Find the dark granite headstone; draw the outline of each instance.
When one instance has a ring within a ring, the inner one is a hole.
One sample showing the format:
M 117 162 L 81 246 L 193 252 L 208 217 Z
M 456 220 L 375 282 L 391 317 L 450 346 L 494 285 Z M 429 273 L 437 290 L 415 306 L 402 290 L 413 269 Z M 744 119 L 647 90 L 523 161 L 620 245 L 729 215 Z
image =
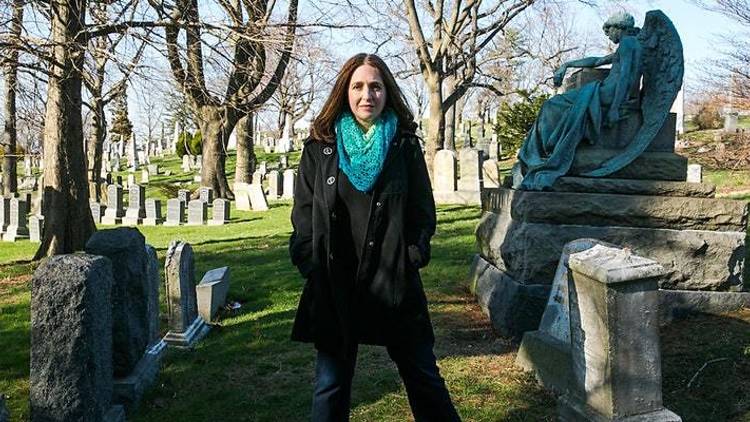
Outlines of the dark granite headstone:
M 30 421 L 98 421 L 111 420 L 112 409 L 111 402 L 113 389 L 112 352 L 112 328 L 113 320 L 111 300 L 113 276 L 111 261 L 105 257 L 82 254 L 52 256 L 45 260 L 34 273 L 31 290 L 31 343 L 29 384 L 30 396 Z
M 113 337 L 114 375 L 118 377 L 126 376 L 131 373 L 142 356 L 148 343 L 148 316 L 147 309 L 149 285 L 148 276 L 148 259 L 145 248 L 145 240 L 142 234 L 135 228 L 124 227 L 108 230 L 101 230 L 93 234 L 87 243 L 85 249 L 87 253 L 109 257 L 112 262 L 114 281 L 112 291 L 112 310 L 114 318 Z

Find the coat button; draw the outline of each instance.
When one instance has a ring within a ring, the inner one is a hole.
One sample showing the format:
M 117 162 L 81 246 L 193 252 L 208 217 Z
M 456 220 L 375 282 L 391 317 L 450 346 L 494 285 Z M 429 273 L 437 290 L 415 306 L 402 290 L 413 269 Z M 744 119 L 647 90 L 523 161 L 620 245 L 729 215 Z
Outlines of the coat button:
M 374 248 L 375 242 L 373 241 L 369 241 L 368 244 L 368 246 L 372 248 L 373 246 Z
M 326 181 L 328 185 L 333 185 L 335 182 L 335 177 L 333 176 L 331 176 L 327 178 L 327 181 Z
M 326 147 L 323 149 L 323 153 L 326 155 L 331 155 L 333 151 L 334 150 L 330 147 Z
M 377 201 L 375 205 L 377 206 L 375 207 L 380 207 L 382 206 L 382 202 L 378 201 Z

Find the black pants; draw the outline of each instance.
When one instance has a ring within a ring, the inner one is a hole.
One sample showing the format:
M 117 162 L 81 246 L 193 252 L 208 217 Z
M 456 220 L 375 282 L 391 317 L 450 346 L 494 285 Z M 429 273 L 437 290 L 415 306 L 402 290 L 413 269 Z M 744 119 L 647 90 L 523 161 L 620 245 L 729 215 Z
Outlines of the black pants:
M 416 422 L 452 422 L 460 420 L 451 400 L 443 379 L 440 375 L 430 343 L 405 346 L 397 345 L 387 346 L 387 352 L 397 366 L 406 389 L 410 406 Z M 315 385 L 313 398 L 312 421 L 317 422 L 330 422 L 349 421 L 349 416 L 352 379 L 356 363 L 357 351 L 356 347 L 347 359 L 340 359 L 329 353 L 318 350 L 316 365 Z

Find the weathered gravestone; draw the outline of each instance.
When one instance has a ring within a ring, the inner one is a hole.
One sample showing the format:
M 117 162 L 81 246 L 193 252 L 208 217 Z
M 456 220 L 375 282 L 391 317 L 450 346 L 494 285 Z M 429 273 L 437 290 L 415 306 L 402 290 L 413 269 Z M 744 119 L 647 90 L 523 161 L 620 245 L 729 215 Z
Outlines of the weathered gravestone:
M 159 172 L 159 168 L 158 164 L 150 164 L 147 166 L 148 172 L 149 170 L 150 175 L 157 175 Z
M 43 236 L 44 226 L 44 217 L 41 215 L 33 215 L 29 217 L 29 237 L 31 242 L 40 242 Z
M 249 191 L 249 184 L 241 182 L 235 182 L 233 188 L 235 195 L 235 207 L 237 210 L 248 211 L 252 209 L 250 200 Z
M 186 206 L 190 199 L 190 191 L 186 189 L 179 189 L 177 193 L 177 198 Z
M 257 184 L 252 184 L 248 186 L 248 193 L 250 200 L 251 206 L 253 211 L 266 211 L 269 209 L 265 194 L 261 186 Z
M 123 220 L 123 224 L 132 225 L 142 224 L 142 219 L 146 216 L 145 209 L 145 188 L 136 184 L 134 184 L 129 186 L 129 201 L 125 216 Z
M 87 253 L 108 257 L 112 262 L 113 275 L 112 300 L 112 311 L 114 319 L 113 332 L 113 368 L 115 377 L 123 377 L 132 373 L 142 356 L 148 344 L 148 320 L 147 305 L 149 292 L 148 277 L 148 257 L 146 253 L 144 237 L 136 228 L 122 227 L 114 229 L 101 230 L 94 233 L 88 241 L 85 248 Z
M 488 159 L 483 161 L 482 165 L 483 177 L 483 188 L 495 188 L 499 187 L 501 183 L 500 179 L 500 175 L 497 161 L 494 159 Z
M 102 219 L 105 209 L 106 211 L 106 206 L 94 201 L 90 201 L 90 209 L 93 219 L 96 224 L 102 223 Z
M 161 205 L 161 200 L 157 199 L 150 198 L 146 200 L 145 205 L 146 216 L 143 221 L 143 224 L 153 226 L 161 224 L 162 220 Z
M 10 197 L 0 197 L 0 233 L 4 233 L 9 223 L 10 217 Z
M 31 291 L 31 352 L 29 381 L 30 403 L 30 418 L 31 422 L 98 421 L 124 421 L 124 409 L 120 406 L 112 406 L 113 380 L 112 327 L 113 323 L 112 304 L 112 290 L 113 274 L 110 260 L 104 257 L 82 254 L 52 256 L 45 260 L 34 273 Z
M 167 200 L 167 209 L 166 220 L 164 223 L 165 226 L 177 226 L 185 222 L 185 203 L 181 200 L 177 198 Z
M 662 406 L 662 385 L 658 311 L 658 279 L 666 273 L 663 267 L 654 261 L 633 255 L 627 250 L 597 245 L 590 249 L 570 255 L 569 266 L 572 273 L 568 283 L 570 322 L 572 378 L 566 394 L 561 398 L 560 417 L 566 420 L 622 421 L 631 418 L 645 421 L 682 422 L 680 417 Z
M 86 252 L 108 257 L 112 261 L 113 279 L 112 313 L 114 318 L 112 329 L 113 346 L 114 402 L 125 405 L 129 412 L 137 407 L 146 388 L 152 384 L 158 373 L 160 360 L 164 345 L 154 341 L 154 324 L 158 324 L 158 303 L 159 289 L 158 274 L 158 262 L 152 247 L 145 244 L 145 239 L 137 229 L 124 227 L 115 229 L 98 231 L 87 241 Z M 154 266 L 157 270 L 154 274 Z
M 28 238 L 29 234 L 27 224 L 27 204 L 29 203 L 18 198 L 11 198 L 9 202 L 10 208 L 8 225 L 3 235 L 3 241 L 14 242 L 18 239 L 23 238 Z
M 207 217 L 207 204 L 199 199 L 195 199 L 188 202 L 187 221 L 187 225 L 201 225 L 205 224 Z
M 263 175 L 267 174 L 268 170 L 267 169 L 267 161 L 263 160 L 265 161 L 261 161 L 258 167 L 257 171 L 262 175 Z
M 190 155 L 183 155 L 182 158 L 182 163 L 181 168 L 183 172 L 189 172 L 191 169 Z
M 123 205 L 123 197 L 122 186 L 118 184 L 107 186 L 107 206 L 102 220 L 102 224 L 110 225 L 119 224 L 124 216 Z
M 207 204 L 211 204 L 213 201 L 214 197 L 214 193 L 212 188 L 208 187 L 201 187 L 199 190 L 199 199 L 203 202 Z
M 281 177 L 283 176 L 276 170 L 273 170 L 268 173 L 267 177 L 268 181 L 268 193 L 267 198 L 271 200 L 277 200 L 281 194 L 281 190 L 283 182 Z
M 230 282 L 230 272 L 229 267 L 222 267 L 206 272 L 201 281 L 196 287 L 197 303 L 198 314 L 207 322 L 211 322 L 221 306 L 225 305 Z
M 141 173 L 141 184 L 148 184 L 150 181 L 150 171 L 146 168 L 144 168 Z
M 435 186 L 434 190 L 437 192 L 454 192 L 457 188 L 457 177 L 456 173 L 457 169 L 457 163 L 455 153 L 452 151 L 445 149 L 437 152 L 435 156 L 433 175 L 435 182 Z
M 208 225 L 222 225 L 230 221 L 230 212 L 231 202 L 225 199 L 218 198 L 213 201 L 212 214 L 212 219 L 208 221 Z
M 266 174 L 256 170 L 253 174 L 252 177 L 252 184 L 262 185 L 263 180 Z
M 288 156 L 285 154 L 284 154 L 280 156 L 280 168 L 282 169 L 286 169 L 288 166 Z
M 131 173 L 127 175 L 127 186 L 126 186 L 129 190 L 132 186 L 136 185 L 135 175 Z
M 481 187 L 482 152 L 474 149 L 461 149 L 459 155 L 460 177 L 458 181 L 458 191 L 467 191 L 478 192 Z
M 282 198 L 287 199 L 292 199 L 294 196 L 294 191 L 296 179 L 296 172 L 292 169 L 286 169 L 283 174 L 283 193 Z
M 172 241 L 169 246 L 165 261 L 166 290 L 169 330 L 164 340 L 168 345 L 183 348 L 191 347 L 207 333 L 210 328 L 197 313 L 197 306 L 194 269 L 194 261 L 192 249 L 189 244 L 179 241 Z

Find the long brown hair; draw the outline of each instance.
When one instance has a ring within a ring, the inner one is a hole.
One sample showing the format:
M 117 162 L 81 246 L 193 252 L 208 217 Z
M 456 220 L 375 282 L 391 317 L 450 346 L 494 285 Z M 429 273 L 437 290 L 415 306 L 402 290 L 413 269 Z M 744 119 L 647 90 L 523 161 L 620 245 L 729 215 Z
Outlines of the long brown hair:
M 378 68 L 386 89 L 386 101 L 385 108 L 391 108 L 396 114 L 398 118 L 399 129 L 403 131 L 414 132 L 417 126 L 414 120 L 414 116 L 408 106 L 404 95 L 397 84 L 393 75 L 385 63 L 379 56 L 372 54 L 360 53 L 347 60 L 338 74 L 332 90 L 319 113 L 314 119 L 311 130 L 311 135 L 313 139 L 330 143 L 335 141 L 335 133 L 334 128 L 336 120 L 341 113 L 349 109 L 348 100 L 348 90 L 351 77 L 357 68 L 365 64 Z

